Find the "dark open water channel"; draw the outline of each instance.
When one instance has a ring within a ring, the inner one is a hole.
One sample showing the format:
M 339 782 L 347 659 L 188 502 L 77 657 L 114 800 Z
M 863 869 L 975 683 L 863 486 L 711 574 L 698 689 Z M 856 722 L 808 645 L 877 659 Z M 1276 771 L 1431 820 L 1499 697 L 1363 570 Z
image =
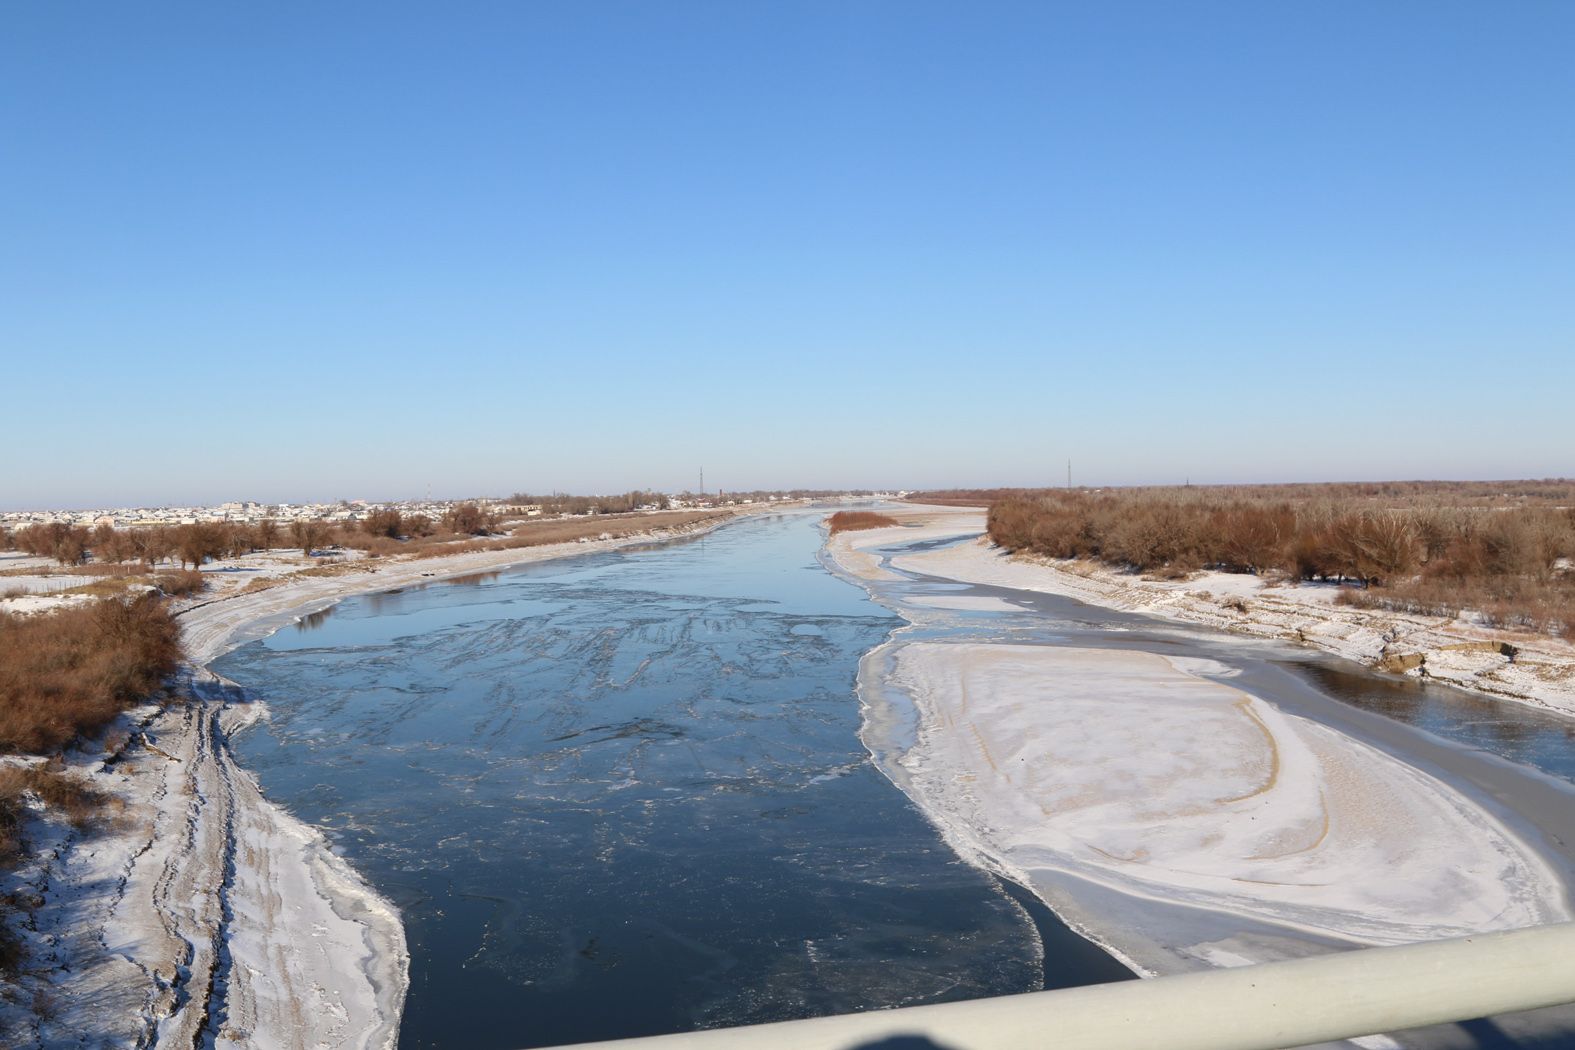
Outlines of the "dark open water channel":
M 959 860 L 908 800 L 867 761 L 854 685 L 859 658 L 901 622 L 816 563 L 818 513 L 746 520 L 690 542 L 548 563 L 475 580 L 360 598 L 227 655 L 214 668 L 270 703 L 271 721 L 236 742 L 270 796 L 329 834 L 340 851 L 402 911 L 413 960 L 402 1047 L 527 1047 L 992 995 L 1116 979 L 1127 971 L 1057 923 L 1045 908 Z

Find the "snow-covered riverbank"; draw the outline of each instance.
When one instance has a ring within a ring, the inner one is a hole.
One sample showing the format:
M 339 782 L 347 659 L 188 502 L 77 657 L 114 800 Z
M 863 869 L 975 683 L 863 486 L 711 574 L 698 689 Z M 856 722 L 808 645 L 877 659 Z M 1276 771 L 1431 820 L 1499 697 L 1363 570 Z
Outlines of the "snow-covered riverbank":
M 1141 628 L 1122 619 L 1113 636 L 1068 623 L 1055 629 L 1093 643 L 1017 644 L 1010 630 L 991 642 L 947 639 L 958 612 L 1030 616 L 1005 593 L 916 593 L 896 569 L 962 583 L 1066 595 L 1101 605 L 1097 588 L 1073 589 L 1082 576 L 1008 558 L 977 540 L 984 516 L 945 508 L 896 511 L 907 527 L 838 534 L 826 549 L 836 566 L 914 624 L 865 658 L 859 685 L 867 706 L 864 736 L 878 763 L 934 822 L 962 856 L 1034 889 L 1064 920 L 1142 972 L 1154 973 L 1273 960 L 1350 945 L 1399 943 L 1559 921 L 1570 917 L 1570 858 L 1533 826 L 1548 814 L 1547 798 L 1529 804 L 1528 819 L 1485 803 L 1485 796 L 1400 759 L 1395 754 L 1237 687 L 1234 668 L 1185 654 L 1190 644 L 1161 631 L 1148 652 L 1137 642 L 1111 647 L 1110 638 L 1141 636 Z M 878 548 L 898 544 L 908 549 L 884 560 Z M 974 620 L 965 635 L 993 637 Z M 1117 608 L 1150 612 L 1135 598 Z M 960 539 L 924 550 L 922 540 Z
M 1236 633 L 1297 642 L 1380 668 L 1433 679 L 1485 694 L 1575 714 L 1575 645 L 1545 636 L 1484 628 L 1467 620 L 1362 609 L 1335 603 L 1338 588 L 1315 584 L 1283 585 L 1252 575 L 1207 572 L 1179 581 L 1151 579 L 1090 562 L 1054 561 L 1012 555 L 988 542 L 982 512 L 928 507 L 917 516 L 924 529 L 954 535 L 979 534 L 974 542 L 901 556 L 891 562 L 897 568 L 961 582 L 1062 595 L 1107 608 L 1167 618 Z M 870 559 L 857 548 L 882 542 L 878 535 L 864 532 L 848 549 L 852 559 Z

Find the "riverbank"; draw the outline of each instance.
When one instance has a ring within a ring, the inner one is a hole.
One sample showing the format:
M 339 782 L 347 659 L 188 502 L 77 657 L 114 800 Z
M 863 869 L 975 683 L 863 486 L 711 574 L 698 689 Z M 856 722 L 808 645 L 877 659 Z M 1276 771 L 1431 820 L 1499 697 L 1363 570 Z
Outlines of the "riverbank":
M 864 659 L 859 676 L 867 743 L 878 766 L 927 814 L 962 857 L 1032 888 L 1069 924 L 1143 974 L 1157 974 L 1275 960 L 1369 944 L 1392 944 L 1559 921 L 1570 916 L 1569 784 L 1351 712 L 1275 662 L 1274 648 L 1202 632 L 1183 632 L 1118 614 L 1080 621 L 1079 605 L 1019 600 L 1011 591 L 1072 596 L 1045 567 L 1011 562 L 969 538 L 983 533 L 983 514 L 931 508 L 895 512 L 907 527 L 837 535 L 826 545 L 829 561 L 910 622 Z M 953 583 L 913 584 L 905 570 Z
M 1483 694 L 1575 715 L 1575 645 L 1544 635 L 1486 628 L 1463 618 L 1448 618 L 1363 609 L 1337 604 L 1338 586 L 1307 583 L 1281 584 L 1254 575 L 1204 572 L 1179 581 L 1154 579 L 1091 562 L 1051 560 L 1012 555 L 990 543 L 984 532 L 984 513 L 975 509 L 917 508 L 908 518 L 911 526 L 949 535 L 979 535 L 975 542 L 893 558 L 893 567 L 960 582 L 1061 595 L 1106 608 L 1177 620 L 1233 633 L 1305 644 L 1386 672 L 1442 682 Z M 886 541 L 871 532 L 855 542 L 865 551 Z M 849 556 L 861 565 L 870 555 L 852 549 Z
M 192 1046 L 381 1048 L 395 1045 L 408 977 L 408 957 L 398 913 L 336 855 L 322 835 L 265 798 L 255 779 L 235 761 L 228 739 L 267 713 L 206 666 L 228 650 L 350 596 L 705 533 L 737 517 L 731 513 L 681 531 L 663 530 L 621 538 L 403 560 L 363 560 L 323 572 L 276 572 L 264 586 L 235 584 L 226 592 L 177 605 L 190 669 L 178 685 L 179 702 L 131 711 L 102 753 L 71 751 L 64 758 L 73 773 L 111 798 L 112 817 L 95 830 L 75 832 L 34 821 L 29 835 L 37 848 L 6 888 L 31 904 L 24 936 L 32 955 L 19 999 L 0 1004 L 0 1027 L 7 1045 Z

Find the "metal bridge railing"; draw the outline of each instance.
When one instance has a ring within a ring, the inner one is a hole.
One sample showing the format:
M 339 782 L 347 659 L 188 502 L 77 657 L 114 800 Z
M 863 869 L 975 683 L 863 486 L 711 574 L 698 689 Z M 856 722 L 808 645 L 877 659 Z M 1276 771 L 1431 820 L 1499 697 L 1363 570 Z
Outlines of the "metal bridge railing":
M 1365 949 L 1282 962 L 1063 990 L 584 1045 L 604 1050 L 874 1050 L 881 1047 L 932 1047 L 943 1050 L 1273 1050 L 1575 1002 L 1575 922 L 1405 946 Z

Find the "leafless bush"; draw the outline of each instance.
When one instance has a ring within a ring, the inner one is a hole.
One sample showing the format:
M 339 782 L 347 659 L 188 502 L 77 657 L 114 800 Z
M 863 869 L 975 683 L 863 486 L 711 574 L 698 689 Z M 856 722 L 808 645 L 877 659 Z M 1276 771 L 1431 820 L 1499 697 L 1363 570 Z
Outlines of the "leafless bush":
M 270 550 L 276 547 L 279 541 L 279 525 L 271 519 L 263 519 L 254 525 L 252 529 L 256 548 L 260 550 Z
M 360 528 L 366 535 L 374 537 L 383 537 L 396 540 L 404 535 L 402 515 L 397 509 L 386 508 L 373 511 L 361 521 Z
M 443 527 L 454 533 L 477 536 L 489 535 L 496 523 L 493 516 L 484 511 L 475 503 L 467 502 L 456 505 L 448 510 L 443 517 Z
M 329 534 L 329 528 L 326 522 L 318 520 L 297 519 L 291 522 L 289 531 L 294 545 L 300 548 L 306 557 L 311 557 L 314 551 L 326 542 Z
M 128 706 L 150 696 L 174 670 L 180 655 L 178 626 L 155 595 L 145 595 L 133 600 L 111 598 L 42 615 L 25 617 L 0 614 L 0 749 L 35 753 L 62 746 L 77 735 L 97 730 Z
M 206 578 L 199 570 L 181 569 L 159 574 L 154 579 L 154 584 L 163 594 L 174 597 L 186 597 L 201 592 L 206 586 Z

